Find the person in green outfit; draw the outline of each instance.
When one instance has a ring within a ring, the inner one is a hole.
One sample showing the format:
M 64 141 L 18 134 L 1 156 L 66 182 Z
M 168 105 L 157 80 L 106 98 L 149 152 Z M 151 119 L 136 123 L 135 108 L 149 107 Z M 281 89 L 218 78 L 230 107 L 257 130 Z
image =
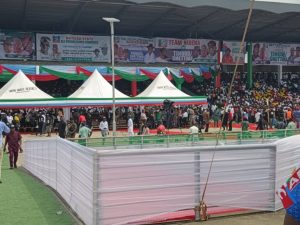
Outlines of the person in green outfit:
M 92 131 L 91 129 L 87 127 L 85 122 L 82 122 L 81 126 L 79 130 L 79 138 L 82 138 L 79 141 L 80 144 L 86 146 L 87 142 L 87 139 L 92 135 Z

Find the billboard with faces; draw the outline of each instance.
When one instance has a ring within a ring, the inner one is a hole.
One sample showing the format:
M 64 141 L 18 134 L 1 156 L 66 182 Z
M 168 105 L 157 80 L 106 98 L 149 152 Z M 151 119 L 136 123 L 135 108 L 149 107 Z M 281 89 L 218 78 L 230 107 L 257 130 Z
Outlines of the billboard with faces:
M 111 57 L 110 44 L 110 40 L 109 36 L 101 36 L 83 35 L 61 34 L 43 34 L 39 33 L 36 35 L 37 57 L 38 60 L 51 61 L 61 61 L 84 62 L 110 62 Z
M 28 32 L 18 32 L 0 31 L 0 59 L 19 60 L 34 60 L 35 58 L 35 37 L 34 33 Z

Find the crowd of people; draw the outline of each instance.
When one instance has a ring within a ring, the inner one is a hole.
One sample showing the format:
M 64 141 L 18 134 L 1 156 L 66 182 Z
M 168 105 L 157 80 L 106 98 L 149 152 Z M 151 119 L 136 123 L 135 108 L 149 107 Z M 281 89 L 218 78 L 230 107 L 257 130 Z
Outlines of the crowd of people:
M 215 89 L 213 80 L 206 80 L 202 83 L 194 83 L 190 89 L 198 95 L 207 95 L 208 106 L 174 106 L 167 109 L 163 106 L 154 106 L 116 107 L 116 117 L 117 127 L 126 126 L 132 126 L 139 129 L 138 134 L 149 134 L 149 129 L 155 129 L 161 124 L 168 128 L 187 128 L 197 124 L 200 133 L 202 131 L 208 132 L 210 126 L 217 127 L 222 126 L 224 130 L 232 131 L 232 123 L 241 123 L 243 130 L 247 130 L 248 123 L 257 123 L 257 129 L 261 130 L 275 127 L 280 129 L 285 128 L 290 124 L 289 128 L 295 128 L 298 121 L 299 97 L 298 75 L 294 74 L 284 74 L 283 78 L 278 85 L 276 74 L 256 74 L 254 80 L 254 87 L 250 90 L 246 88 L 246 74 L 241 73 L 234 82 L 231 96 L 228 100 L 227 95 L 229 88 L 229 84 L 232 74 L 223 74 L 222 84 L 220 88 Z M 34 132 L 37 135 L 44 135 L 51 136 L 51 132 L 56 132 L 62 137 L 74 138 L 76 134 L 83 125 L 80 117 L 84 116 L 84 125 L 90 129 L 96 128 L 103 131 L 103 117 L 106 121 L 105 126 L 107 130 L 111 129 L 112 123 L 112 108 L 89 108 L 77 108 L 71 109 L 71 118 L 66 122 L 61 109 L 34 109 L 2 110 L 0 113 L 4 115 L 5 121 L 8 125 L 13 124 L 17 130 Z M 75 81 L 71 87 L 78 85 Z M 54 90 L 58 92 L 59 86 Z M 102 134 L 109 132 L 102 132 Z

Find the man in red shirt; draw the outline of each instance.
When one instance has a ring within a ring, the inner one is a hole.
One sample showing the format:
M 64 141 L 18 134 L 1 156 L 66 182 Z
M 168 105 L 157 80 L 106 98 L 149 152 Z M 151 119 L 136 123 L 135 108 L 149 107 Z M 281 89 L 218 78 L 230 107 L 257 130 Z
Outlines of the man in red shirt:
M 22 153 L 23 151 L 21 146 L 22 142 L 22 138 L 19 132 L 15 130 L 15 129 L 14 125 L 11 125 L 10 133 L 6 136 L 5 144 L 4 147 L 4 151 L 6 151 L 6 147 L 8 143 L 9 158 L 10 164 L 10 169 L 17 168 L 18 152 Z

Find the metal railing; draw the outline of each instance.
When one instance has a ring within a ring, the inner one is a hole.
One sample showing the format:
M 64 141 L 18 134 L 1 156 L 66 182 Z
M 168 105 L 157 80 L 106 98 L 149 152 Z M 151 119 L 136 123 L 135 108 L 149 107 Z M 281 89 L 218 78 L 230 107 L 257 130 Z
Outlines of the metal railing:
M 300 134 L 300 129 L 291 130 L 281 129 L 276 130 L 247 131 L 236 132 L 236 131 L 229 132 L 227 131 L 219 133 L 210 133 L 188 134 L 164 135 L 149 135 L 145 136 L 141 135 L 131 136 L 104 137 L 94 138 L 74 138 L 69 140 L 80 144 L 87 147 L 101 148 L 105 149 L 118 148 L 138 148 L 142 149 L 160 145 L 161 146 L 176 146 L 181 145 L 185 146 L 204 145 L 215 145 L 253 143 L 251 142 L 263 143 L 268 142 L 295 135 Z

